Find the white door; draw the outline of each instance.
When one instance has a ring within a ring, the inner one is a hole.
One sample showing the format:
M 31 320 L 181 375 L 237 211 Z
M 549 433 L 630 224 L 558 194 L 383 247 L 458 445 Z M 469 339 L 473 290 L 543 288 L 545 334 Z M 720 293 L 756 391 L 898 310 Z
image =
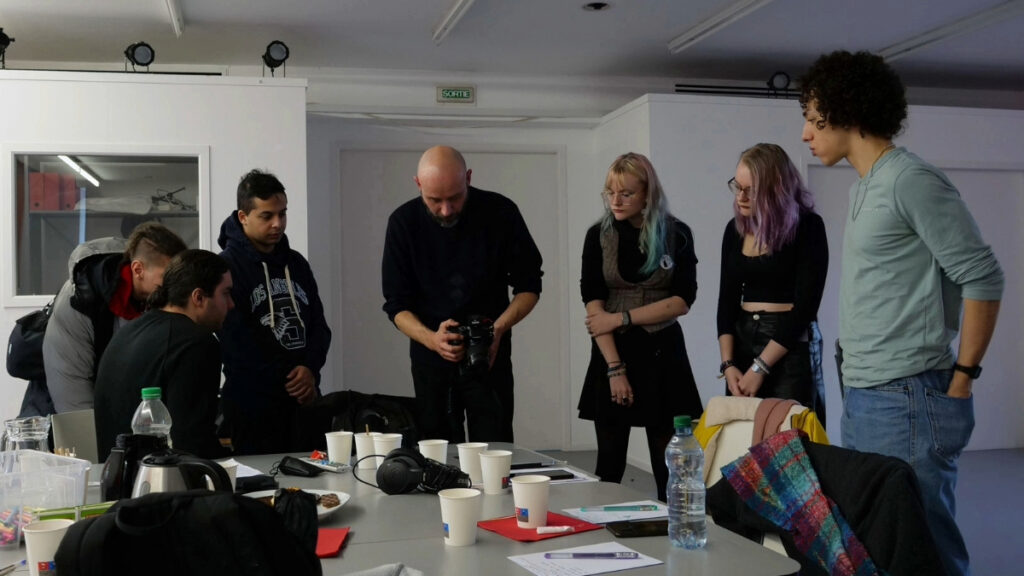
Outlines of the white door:
M 413 179 L 421 152 L 342 150 L 340 159 L 341 199 L 341 294 L 333 297 L 341 302 L 342 361 L 340 367 L 345 389 L 413 397 L 407 338 L 390 323 L 382 310 L 381 263 L 387 220 L 392 210 L 419 194 Z M 536 448 L 562 446 L 562 423 L 568 411 L 563 402 L 561 374 L 563 328 L 561 296 L 564 292 L 560 277 L 559 200 L 559 171 L 556 153 L 476 153 L 463 148 L 474 186 L 501 193 L 516 202 L 544 259 L 544 288 L 534 312 L 513 329 L 513 361 L 516 395 L 514 426 L 517 443 Z

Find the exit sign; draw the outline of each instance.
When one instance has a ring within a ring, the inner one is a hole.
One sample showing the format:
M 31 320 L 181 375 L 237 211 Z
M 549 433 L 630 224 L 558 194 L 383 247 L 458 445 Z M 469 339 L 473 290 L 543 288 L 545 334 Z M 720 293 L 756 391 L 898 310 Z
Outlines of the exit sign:
M 439 87 L 436 88 L 437 102 L 442 103 L 475 103 L 475 87 L 470 86 L 448 87 Z

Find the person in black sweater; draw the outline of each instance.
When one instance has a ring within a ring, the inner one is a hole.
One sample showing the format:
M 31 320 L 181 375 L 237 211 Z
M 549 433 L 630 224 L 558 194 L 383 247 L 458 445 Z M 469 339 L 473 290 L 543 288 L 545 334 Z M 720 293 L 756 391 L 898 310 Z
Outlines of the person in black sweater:
M 513 441 L 513 384 L 510 329 L 531 312 L 541 294 L 542 258 L 515 203 L 502 195 L 470 187 L 471 172 L 461 154 L 451 147 L 437 146 L 426 151 L 420 159 L 415 180 L 422 195 L 399 206 L 389 217 L 382 263 L 383 309 L 399 330 L 409 337 L 413 382 L 418 405 L 420 438 L 441 438 L 460 443 L 465 438 L 463 412 L 471 441 Z M 467 350 L 460 336 L 448 330 L 468 321 L 471 315 L 493 319 L 493 341 L 488 352 L 489 368 L 482 374 L 461 374 L 458 368 Z M 509 301 L 509 286 L 514 296 Z
M 119 433 L 132 433 L 131 420 L 140 401 L 142 388 L 159 386 L 172 419 L 170 437 L 173 447 L 206 458 L 215 458 L 226 454 L 216 435 L 221 359 L 220 345 L 213 332 L 220 328 L 228 311 L 234 307 L 231 295 L 232 281 L 227 262 L 212 252 L 192 249 L 183 252 L 171 260 L 164 273 L 163 283 L 149 299 L 150 310 L 115 334 L 101 360 L 96 380 L 95 401 L 98 453 L 101 461 L 106 459 Z
M 823 385 L 820 372 L 821 340 L 815 321 L 825 283 L 828 265 L 828 249 L 823 219 L 813 211 L 813 199 L 782 147 L 761 143 L 746 150 L 741 154 L 734 178 L 727 183 L 733 195 L 735 217 L 726 226 L 722 243 L 722 261 L 717 323 L 721 360 L 720 372 L 726 380 L 728 395 L 793 399 L 815 410 L 824 426 Z M 812 371 L 812 360 L 817 357 L 816 369 Z
M 578 406 L 580 419 L 594 420 L 598 446 L 596 473 L 603 481 L 620 482 L 625 470 L 629 435 L 633 426 L 644 426 L 659 499 L 665 501 L 668 473 L 663 453 L 674 432 L 673 417 L 679 415 L 699 416 L 703 409 L 686 350 L 683 334 L 677 318 L 688 313 L 696 297 L 696 258 L 692 234 L 688 226 L 671 215 L 663 189 L 648 158 L 630 152 L 616 159 L 607 173 L 604 192 L 605 216 L 587 231 L 582 258 L 581 295 L 587 311 L 586 327 L 593 340 L 591 358 Z

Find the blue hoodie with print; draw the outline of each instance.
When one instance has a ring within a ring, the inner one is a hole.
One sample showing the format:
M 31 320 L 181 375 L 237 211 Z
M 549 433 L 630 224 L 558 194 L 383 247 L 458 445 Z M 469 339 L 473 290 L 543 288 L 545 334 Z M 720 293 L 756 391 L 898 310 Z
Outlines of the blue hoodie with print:
M 221 227 L 218 243 L 223 250 L 220 254 L 229 264 L 233 283 L 232 296 L 236 307 L 226 317 L 220 336 L 223 353 L 225 381 L 222 395 L 242 407 L 259 413 L 280 402 L 296 402 L 285 390 L 287 375 L 295 366 L 304 365 L 315 374 L 318 390 L 320 382 L 320 371 L 326 360 L 331 340 L 331 331 L 326 322 L 316 282 L 308 262 L 300 253 L 290 249 L 286 234 L 269 254 L 257 250 L 246 236 L 237 216 L 237 211 L 233 211 Z

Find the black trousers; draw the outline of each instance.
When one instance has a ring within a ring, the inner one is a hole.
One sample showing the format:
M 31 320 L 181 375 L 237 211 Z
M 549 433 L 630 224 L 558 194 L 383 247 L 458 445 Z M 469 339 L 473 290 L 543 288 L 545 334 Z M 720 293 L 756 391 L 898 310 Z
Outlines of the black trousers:
M 602 481 L 620 483 L 625 471 L 631 425 L 619 423 L 611 424 L 605 423 L 599 425 L 595 424 L 598 444 L 598 453 L 595 473 Z M 658 499 L 662 502 L 666 501 L 666 495 L 668 472 L 665 460 L 665 450 L 675 431 L 671 424 L 667 426 L 663 425 L 645 427 L 650 458 L 658 494 Z
M 817 391 L 811 368 L 809 345 L 807 341 L 793 343 L 784 357 L 771 368 L 756 396 L 760 398 L 779 398 L 796 400 L 804 406 L 814 409 L 817 405 Z M 775 335 L 781 316 L 790 312 L 761 312 L 753 313 L 741 311 L 736 327 L 736 335 L 734 339 L 734 360 L 736 367 L 745 372 L 753 362 L 753 358 L 761 354 L 768 343 Z M 731 394 L 726 386 L 726 395 Z
M 468 441 L 513 442 L 512 422 L 513 418 L 513 378 L 510 358 L 498 358 L 492 368 L 480 378 L 467 379 L 460 376 L 457 363 L 450 366 L 437 366 L 413 364 L 412 373 L 418 408 L 417 421 L 421 438 L 428 439 L 436 438 L 448 440 L 452 443 L 464 442 L 467 438 L 463 423 L 468 424 Z

